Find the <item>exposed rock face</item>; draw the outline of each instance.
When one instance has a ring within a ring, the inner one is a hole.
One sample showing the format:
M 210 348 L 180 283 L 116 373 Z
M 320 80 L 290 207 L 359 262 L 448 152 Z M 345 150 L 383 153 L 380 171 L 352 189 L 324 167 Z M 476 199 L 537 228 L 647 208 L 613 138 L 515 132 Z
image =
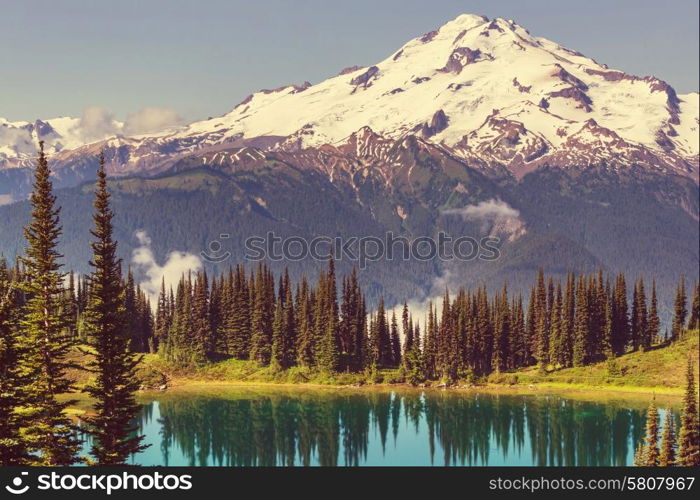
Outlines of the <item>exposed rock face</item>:
M 367 88 L 372 84 L 372 80 L 376 77 L 379 72 L 379 68 L 376 66 L 371 66 L 363 73 L 353 78 L 349 83 L 357 87 Z
M 557 77 L 563 82 L 569 83 L 574 87 L 582 91 L 588 90 L 588 86 L 584 82 L 567 71 L 561 65 L 557 63 L 555 64 L 556 70 L 552 75 L 553 77 Z
M 433 136 L 439 133 L 447 128 L 449 122 L 448 118 L 442 109 L 439 109 L 433 116 L 429 124 L 424 124 L 422 128 L 422 133 L 424 137 L 428 138 Z
M 549 93 L 548 97 L 552 98 L 559 97 L 573 100 L 577 102 L 577 107 L 583 109 L 587 112 L 592 112 L 591 104 L 593 103 L 586 93 L 577 87 L 568 87 L 557 91 Z
M 480 49 L 475 49 L 473 50 L 467 47 L 459 47 L 454 49 L 447 62 L 444 67 L 438 71 L 459 74 L 466 65 L 474 63 L 478 61 L 487 60 L 492 57 L 487 54 L 483 54 Z
M 514 77 L 512 82 L 514 87 L 515 87 L 522 93 L 530 93 L 532 86 L 525 86 L 520 83 L 517 78 L 518 77 Z
M 424 35 L 419 40 L 423 43 L 427 43 L 431 41 L 437 36 L 438 32 L 438 30 L 434 30 L 434 31 L 429 32 Z
M 353 73 L 363 68 L 362 66 L 351 66 L 343 69 L 338 73 L 339 76 L 348 74 Z

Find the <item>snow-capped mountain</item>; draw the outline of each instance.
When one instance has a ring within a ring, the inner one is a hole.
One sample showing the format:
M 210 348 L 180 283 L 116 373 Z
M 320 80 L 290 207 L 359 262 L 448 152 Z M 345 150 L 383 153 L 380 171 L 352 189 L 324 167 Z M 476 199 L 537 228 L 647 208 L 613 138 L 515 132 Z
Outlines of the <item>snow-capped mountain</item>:
M 46 151 L 51 154 L 66 150 L 71 150 L 92 142 L 101 141 L 113 136 L 114 132 L 123 130 L 123 123 L 109 118 L 100 131 L 98 127 L 85 127 L 84 118 L 61 117 L 45 120 L 37 120 L 33 122 L 21 121 L 12 122 L 0 117 L 0 167 L 23 166 L 26 159 L 32 161 L 36 157 L 37 145 L 40 140 L 44 141 Z
M 95 154 L 104 147 L 114 175 L 162 171 L 184 155 L 224 147 L 247 146 L 266 151 L 294 152 L 326 146 L 341 147 L 356 139 L 360 130 L 369 130 L 379 141 L 375 147 L 381 151 L 383 138 L 392 141 L 414 135 L 485 171 L 519 177 L 543 165 L 563 167 L 603 166 L 614 171 L 634 166 L 661 173 L 671 173 L 697 179 L 699 143 L 698 94 L 677 95 L 671 86 L 656 77 L 636 77 L 610 68 L 547 39 L 536 37 L 512 21 L 463 14 L 438 29 L 414 39 L 382 61 L 368 67 L 351 67 L 316 85 L 307 83 L 254 92 L 225 115 L 156 134 L 135 137 L 115 136 L 94 142 L 85 138 L 76 119 L 64 118 L 33 123 L 10 123 L 0 119 L 0 169 L 31 165 L 37 139 L 47 140 L 59 178 L 63 168 L 73 172 L 79 180 L 81 167 L 92 171 Z

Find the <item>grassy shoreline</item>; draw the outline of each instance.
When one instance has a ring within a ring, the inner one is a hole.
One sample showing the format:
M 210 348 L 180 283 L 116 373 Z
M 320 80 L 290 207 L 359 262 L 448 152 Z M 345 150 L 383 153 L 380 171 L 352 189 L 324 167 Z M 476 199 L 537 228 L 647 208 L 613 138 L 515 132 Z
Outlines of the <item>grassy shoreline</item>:
M 418 390 L 456 392 L 475 392 L 520 395 L 554 394 L 590 400 L 608 400 L 613 398 L 648 402 L 653 398 L 662 398 L 672 403 L 680 402 L 685 388 L 685 374 L 687 359 L 690 354 L 695 366 L 697 380 L 699 342 L 698 331 L 693 331 L 677 343 L 643 352 L 630 353 L 615 359 L 613 363 L 603 362 L 583 367 L 562 369 L 543 373 L 532 367 L 508 373 L 493 374 L 475 384 L 459 383 L 449 386 L 434 381 L 414 386 L 405 383 L 400 370 L 380 370 L 375 373 L 323 373 L 296 367 L 283 371 L 275 371 L 267 367 L 261 367 L 252 362 L 228 359 L 189 369 L 180 369 L 173 367 L 154 354 L 146 354 L 137 374 L 144 390 L 139 391 L 139 398 L 154 399 L 158 394 L 239 389 L 350 390 L 364 391 L 373 390 Z M 73 409 L 77 414 L 90 408 L 90 402 L 83 393 L 66 394 L 65 399 L 76 398 L 80 401 Z M 79 389 L 90 381 L 87 374 L 77 371 L 72 375 Z M 159 391 L 159 387 L 166 388 L 165 392 Z
M 591 402 L 620 402 L 631 407 L 646 408 L 653 396 L 658 406 L 679 409 L 682 404 L 683 391 L 669 388 L 617 386 L 597 387 L 578 385 L 558 385 L 552 384 L 522 385 L 489 384 L 468 386 L 438 387 L 434 385 L 418 386 L 402 383 L 391 384 L 383 383 L 359 385 L 335 385 L 311 383 L 292 383 L 221 380 L 201 380 L 189 379 L 174 379 L 167 390 L 146 389 L 138 391 L 136 398 L 139 403 L 146 403 L 165 398 L 209 395 L 215 398 L 233 393 L 254 392 L 283 392 L 287 395 L 310 392 L 336 394 L 340 392 L 360 394 L 377 391 L 406 392 L 424 391 L 456 396 L 462 394 L 482 394 L 512 396 L 560 396 L 568 399 Z M 61 395 L 62 400 L 75 399 L 74 403 L 66 411 L 71 417 L 78 419 L 92 410 L 92 400 L 83 392 Z

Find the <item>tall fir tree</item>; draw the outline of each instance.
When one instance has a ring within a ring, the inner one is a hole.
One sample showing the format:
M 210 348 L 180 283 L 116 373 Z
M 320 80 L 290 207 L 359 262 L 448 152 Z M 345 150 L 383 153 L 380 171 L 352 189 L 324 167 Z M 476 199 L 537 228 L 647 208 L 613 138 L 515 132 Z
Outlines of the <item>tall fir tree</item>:
M 409 315 L 410 315 L 407 303 L 404 302 L 402 310 L 402 330 L 404 337 L 404 352 L 408 352 L 412 349 L 413 345 L 413 332 L 411 328 L 409 328 Z
M 557 367 L 563 366 L 564 360 L 564 350 L 562 328 L 562 315 L 563 301 L 561 285 L 558 282 L 554 302 L 550 312 L 550 362 Z
M 700 328 L 700 282 L 696 282 L 696 283 L 691 304 L 690 317 L 688 323 L 688 329 L 692 329 L 691 330 Z
M 390 329 L 391 360 L 391 366 L 396 367 L 400 365 L 401 359 L 401 347 L 397 319 L 394 311 L 392 314 Z
M 612 314 L 613 318 L 612 350 L 615 357 L 624 354 L 629 338 L 629 324 L 626 281 L 625 277 L 623 273 L 619 273 L 617 277 L 613 293 L 614 298 Z
M 129 337 L 125 327 L 125 309 L 121 295 L 120 261 L 116 256 L 117 243 L 113 238 L 113 213 L 110 208 L 110 195 L 107 188 L 103 154 L 101 154 L 94 205 L 95 211 L 93 219 L 95 225 L 91 233 L 95 239 L 91 244 L 93 255 L 90 264 L 93 268 L 90 278 L 90 298 L 85 316 L 94 357 L 88 364 L 88 369 L 96 376 L 94 381 L 85 390 L 94 400 L 94 414 L 87 417 L 88 431 L 93 437 L 91 452 L 98 465 L 124 465 L 130 456 L 146 449 L 141 443 L 145 436 L 133 435 L 138 428 L 132 423 L 139 411 L 134 395 L 138 388 L 138 381 L 135 371 L 140 360 L 129 351 Z
M 589 336 L 589 297 L 586 286 L 585 278 L 582 275 L 579 279 L 576 295 L 576 307 L 574 325 L 574 333 L 573 354 L 572 358 L 573 366 L 583 366 L 588 362 L 589 344 L 588 346 Z
M 648 328 L 647 337 L 649 345 L 659 343 L 661 339 L 660 336 L 660 321 L 658 311 L 658 304 L 655 279 L 652 283 L 652 291 L 648 319 L 647 330 Z
M 271 351 L 271 360 L 270 365 L 273 369 L 278 370 L 286 369 L 288 367 L 285 352 L 285 342 L 286 330 L 284 308 L 282 301 L 278 301 L 276 305 L 273 323 L 273 327 Z
M 309 295 L 308 285 L 306 278 L 302 278 L 297 300 L 298 304 L 297 311 L 297 329 L 298 333 L 296 341 L 297 364 L 306 368 L 311 367 L 314 363 L 314 353 L 313 349 L 314 343 L 312 309 L 312 301 Z
M 543 269 L 541 267 L 538 272 L 536 290 L 534 299 L 535 340 L 536 338 L 535 352 L 540 369 L 544 370 L 549 363 L 549 333 L 548 326 L 549 320 L 548 316 L 547 295 L 547 291 L 544 279 Z
M 250 358 L 262 366 L 266 366 L 270 364 L 271 348 L 272 324 L 270 313 L 271 307 L 274 307 L 274 300 L 271 300 L 269 287 L 272 286 L 272 293 L 274 296 L 274 282 L 269 284 L 269 274 L 267 268 L 260 264 L 257 271 L 254 282 L 254 296 L 252 308 L 251 325 L 252 330 L 251 341 Z
M 319 284 L 319 288 L 323 288 L 322 295 L 322 303 L 319 304 L 318 314 L 322 315 L 321 327 L 319 331 L 320 338 L 318 348 L 319 346 L 318 364 L 321 369 L 328 371 L 333 371 L 337 370 L 339 359 L 338 324 L 338 313 L 337 288 L 334 258 L 330 257 L 328 264 L 328 270 L 324 281 Z
M 663 466 L 663 467 L 675 465 L 676 457 L 676 445 L 675 426 L 673 416 L 673 412 L 667 409 L 664 421 L 664 428 L 661 441 L 661 446 L 659 460 L 659 466 Z
M 680 339 L 684 331 L 687 312 L 687 299 L 685 289 L 685 278 L 682 276 L 678 285 L 674 303 L 674 314 L 671 333 L 671 340 L 674 341 Z
M 212 351 L 214 346 L 213 339 L 213 333 L 210 320 L 209 299 L 209 289 L 208 276 L 205 270 L 197 273 L 194 284 L 191 313 L 192 315 L 192 328 L 190 340 L 191 353 L 194 361 L 197 363 L 203 363 Z
M 678 438 L 679 446 L 677 460 L 677 465 L 684 466 L 696 466 L 700 465 L 700 423 L 698 417 L 698 407 L 693 364 L 689 357 L 686 375 L 686 391 L 684 396 L 683 405 L 681 416 L 681 426 Z
M 26 413 L 31 422 L 23 432 L 29 448 L 37 453 L 33 462 L 38 465 L 70 465 L 77 462 L 80 443 L 76 436 L 77 428 L 65 414 L 65 409 L 72 405 L 73 401 L 57 401 L 57 395 L 71 392 L 73 385 L 66 375 L 66 370 L 73 365 L 66 359 L 76 340 L 67 333 L 68 321 L 60 300 L 64 293 L 62 284 L 64 275 L 60 271 L 60 255 L 57 249 L 58 241 L 62 231 L 59 220 L 60 209 L 56 207 L 47 159 L 41 141 L 38 162 L 35 173 L 31 201 L 32 208 L 30 222 L 23 232 L 28 244 L 22 261 L 26 272 L 23 288 L 28 297 L 21 323 L 23 338 L 29 344 L 22 368 L 31 381 L 26 387 L 27 402 Z
M 565 294 L 562 309 L 561 334 L 561 363 L 563 367 L 571 367 L 573 364 L 573 351 L 575 323 L 575 303 L 576 299 L 575 292 L 575 278 L 573 272 L 568 272 L 567 277 Z
M 659 415 L 654 401 L 652 401 L 647 412 L 646 427 L 646 434 L 644 446 L 644 466 L 658 466 L 660 453 L 658 444 L 659 438 Z
M 27 464 L 30 457 L 24 440 L 21 434 L 22 428 L 26 426 L 27 422 L 21 410 L 27 403 L 25 387 L 29 381 L 27 374 L 20 364 L 26 353 L 26 347 L 23 343 L 17 326 L 19 318 L 18 284 L 11 277 L 4 260 L 0 260 L 0 466 L 15 466 Z

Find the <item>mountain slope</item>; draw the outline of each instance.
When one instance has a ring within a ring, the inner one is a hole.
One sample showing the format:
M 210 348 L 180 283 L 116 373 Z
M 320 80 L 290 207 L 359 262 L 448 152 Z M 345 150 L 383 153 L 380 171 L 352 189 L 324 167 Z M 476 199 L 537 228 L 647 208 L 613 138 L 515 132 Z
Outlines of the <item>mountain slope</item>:
M 614 171 L 639 166 L 648 170 L 698 178 L 698 93 L 678 96 L 671 86 L 656 77 L 636 77 L 610 68 L 554 42 L 534 36 L 512 21 L 463 14 L 436 30 L 412 40 L 384 60 L 370 67 L 350 68 L 318 84 L 289 85 L 252 94 L 225 115 L 161 133 L 135 137 L 118 136 L 89 146 L 81 144 L 75 123 L 51 121 L 20 125 L 34 132 L 20 144 L 7 144 L 13 128 L 0 121 L 0 168 L 26 166 L 41 128 L 55 127 L 44 135 L 53 139 L 55 169 L 74 172 L 63 176 L 66 186 L 91 175 L 97 149 L 105 148 L 112 172 L 119 175 L 163 171 L 182 155 L 210 148 L 248 145 L 267 150 L 293 151 L 341 144 L 364 127 L 394 140 L 411 134 L 451 150 L 453 154 L 482 168 L 495 165 L 499 175 L 509 172 L 519 177 L 545 164 L 574 169 L 587 164 L 605 164 Z M 16 197 L 27 193 L 5 176 L 0 188 Z M 84 172 L 75 165 L 87 162 Z
M 511 21 L 466 15 L 411 41 L 384 60 L 366 68 L 350 68 L 317 85 L 288 86 L 254 93 L 226 115 L 156 134 L 129 137 L 117 136 L 83 144 L 76 121 L 53 126 L 50 161 L 61 205 L 66 262 L 70 268 L 86 271 L 91 205 L 90 180 L 94 178 L 99 152 L 104 150 L 109 163 L 121 255 L 127 262 L 135 246 L 134 231 L 144 229 L 151 235 L 154 254 L 161 263 L 173 249 L 199 254 L 226 232 L 233 263 L 243 260 L 245 238 L 273 231 L 279 236 L 375 236 L 436 237 L 442 232 L 454 236 L 499 237 L 501 256 L 497 261 L 448 262 L 373 262 L 360 275 L 371 301 L 383 294 L 389 303 L 440 294 L 446 285 L 501 285 L 506 278 L 514 291 L 531 280 L 538 266 L 553 274 L 598 269 L 656 278 L 665 316 L 669 312 L 678 275 L 698 276 L 698 244 L 698 94 L 678 96 L 671 86 L 654 77 L 639 78 L 608 68 L 576 52 L 532 35 Z M 39 136 L 0 148 L 0 205 L 25 198 L 31 187 L 32 144 Z M 0 206 L 0 252 L 11 257 L 23 249 L 21 228 L 29 213 L 27 201 Z M 301 262 L 274 262 L 273 269 L 289 264 L 292 275 L 315 275 L 319 263 L 309 259 Z M 13 127 L 36 134 L 44 125 L 12 124 L 0 128 L 0 142 Z M 342 262 L 340 272 L 347 271 L 353 262 Z

